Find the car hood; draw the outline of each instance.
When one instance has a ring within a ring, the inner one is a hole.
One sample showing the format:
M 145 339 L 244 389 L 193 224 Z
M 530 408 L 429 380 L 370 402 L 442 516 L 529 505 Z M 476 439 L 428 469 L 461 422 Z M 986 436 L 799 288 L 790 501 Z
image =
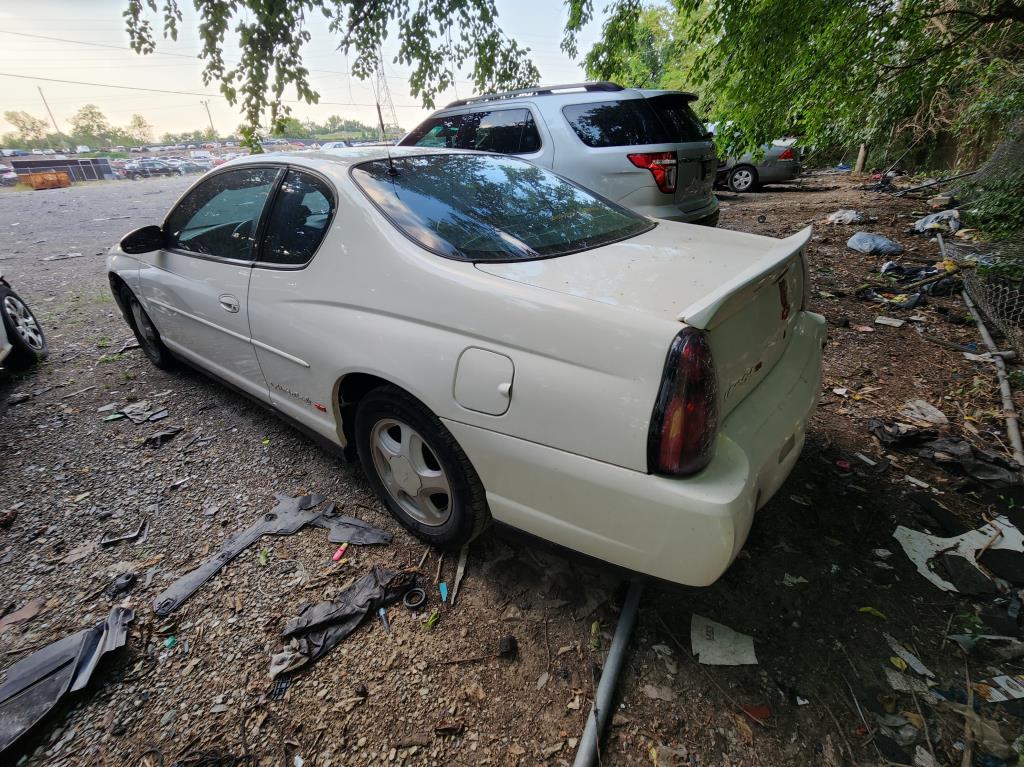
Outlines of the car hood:
M 671 222 L 659 222 L 658 226 L 640 235 L 618 243 L 560 257 L 519 262 L 477 264 L 477 269 L 499 277 L 597 302 L 685 322 L 696 327 L 708 327 L 733 296 L 795 254 L 805 245 L 810 235 L 809 228 L 784 240 L 714 228 Z

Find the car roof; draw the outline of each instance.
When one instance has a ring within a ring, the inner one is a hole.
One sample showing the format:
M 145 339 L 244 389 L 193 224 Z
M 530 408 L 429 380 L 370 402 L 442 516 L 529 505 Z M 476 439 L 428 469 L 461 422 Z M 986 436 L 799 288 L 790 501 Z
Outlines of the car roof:
M 499 107 L 503 104 L 539 103 L 551 103 L 559 105 L 633 99 L 670 94 L 677 94 L 689 101 L 696 101 L 698 96 L 689 92 L 670 90 L 640 89 L 621 86 L 615 83 L 602 81 L 531 87 L 508 92 L 484 94 L 454 101 L 442 108 L 435 111 L 432 116 L 444 113 L 454 113 Z
M 475 154 L 484 155 L 493 153 L 474 152 L 465 150 L 425 147 L 405 147 L 378 145 L 321 150 L 298 150 L 257 154 L 236 158 L 220 166 L 224 168 L 275 162 L 306 166 L 327 173 L 339 173 L 358 163 L 393 158 L 428 155 L 447 154 Z

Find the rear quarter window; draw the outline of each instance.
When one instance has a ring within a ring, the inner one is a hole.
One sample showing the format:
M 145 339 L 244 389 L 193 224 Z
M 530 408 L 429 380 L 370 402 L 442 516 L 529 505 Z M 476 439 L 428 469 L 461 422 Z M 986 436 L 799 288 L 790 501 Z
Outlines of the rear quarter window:
M 670 140 L 656 113 L 645 98 L 631 99 L 570 105 L 563 107 L 562 112 L 572 129 L 585 145 L 596 148 L 666 143 Z
M 650 97 L 646 100 L 652 107 L 666 130 L 670 142 L 689 143 L 707 141 L 707 131 L 690 106 L 688 97 L 678 94 L 666 94 L 659 96 Z

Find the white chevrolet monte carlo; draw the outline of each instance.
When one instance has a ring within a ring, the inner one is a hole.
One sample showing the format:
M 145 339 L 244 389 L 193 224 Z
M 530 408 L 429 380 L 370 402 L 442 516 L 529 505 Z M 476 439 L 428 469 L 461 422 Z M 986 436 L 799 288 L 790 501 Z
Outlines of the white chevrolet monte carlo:
M 803 252 L 809 229 L 784 240 L 644 218 L 533 164 L 500 154 L 411 148 L 366 147 L 323 153 L 271 154 L 237 159 L 202 177 L 174 206 L 163 223 L 127 234 L 107 261 L 111 288 L 147 356 L 160 368 L 185 360 L 358 455 L 371 485 L 395 517 L 418 537 L 437 546 L 456 547 L 476 536 L 491 519 L 626 568 L 687 585 L 710 585 L 740 552 L 756 512 L 779 488 L 801 453 L 807 420 L 819 394 L 824 319 L 805 309 L 807 278 Z

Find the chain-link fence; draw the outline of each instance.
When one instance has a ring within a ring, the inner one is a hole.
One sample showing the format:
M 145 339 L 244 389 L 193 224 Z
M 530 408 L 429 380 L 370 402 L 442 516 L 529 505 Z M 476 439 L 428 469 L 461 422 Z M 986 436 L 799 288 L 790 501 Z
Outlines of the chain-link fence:
M 948 244 L 948 252 L 958 261 L 975 261 L 978 267 L 965 272 L 964 281 L 967 292 L 990 321 L 1005 337 L 1007 343 L 1017 354 L 1019 359 L 1024 359 L 1024 215 L 1021 220 L 1000 222 L 1006 234 L 991 242 L 977 245 L 953 241 Z M 963 192 L 965 199 L 961 209 L 968 209 L 983 202 L 986 196 L 999 195 L 1017 196 L 1018 201 L 1024 199 L 1024 116 L 1013 122 L 1006 135 Z M 1019 201 L 1015 208 L 1011 200 L 1009 210 L 1020 210 Z

